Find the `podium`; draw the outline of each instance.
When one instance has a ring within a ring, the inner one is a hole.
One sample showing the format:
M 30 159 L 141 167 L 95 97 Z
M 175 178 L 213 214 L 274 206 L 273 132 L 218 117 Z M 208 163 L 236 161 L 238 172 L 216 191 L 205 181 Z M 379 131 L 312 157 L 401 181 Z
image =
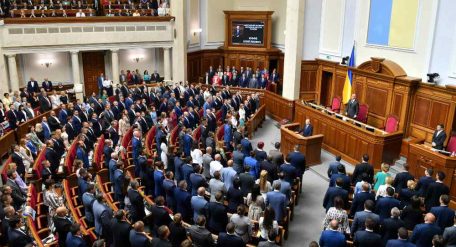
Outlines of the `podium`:
M 293 123 L 291 124 L 283 125 L 281 128 L 281 151 L 285 157 L 288 153 L 293 151 L 295 145 L 299 145 L 299 151 L 305 155 L 306 159 L 306 165 L 309 166 L 316 165 L 321 163 L 321 150 L 324 136 L 321 134 L 305 137 L 295 132 L 300 130 L 300 123 Z
M 410 144 L 408 160 L 407 162 L 410 166 L 410 173 L 417 178 L 424 176 L 425 169 L 430 168 L 434 168 L 434 174 L 439 171 L 443 171 L 446 175 L 444 182 L 450 189 L 450 196 L 452 200 L 456 200 L 456 183 L 454 173 L 456 169 L 456 157 L 451 157 L 434 150 L 427 146 L 422 144 Z

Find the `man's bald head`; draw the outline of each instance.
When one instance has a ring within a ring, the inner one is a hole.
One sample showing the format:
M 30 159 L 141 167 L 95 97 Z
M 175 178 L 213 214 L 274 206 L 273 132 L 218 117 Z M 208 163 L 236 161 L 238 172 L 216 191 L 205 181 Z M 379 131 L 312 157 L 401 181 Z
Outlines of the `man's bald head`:
M 199 187 L 197 192 L 199 196 L 204 196 L 206 191 L 204 187 Z
M 228 160 L 227 165 L 228 167 L 232 167 L 234 162 L 233 160 Z
M 59 216 L 63 216 L 67 215 L 67 209 L 63 206 L 59 207 L 56 209 L 56 214 Z
M 337 220 L 333 219 L 334 220 L 331 220 L 330 224 L 330 228 L 333 230 L 337 230 L 338 228 L 339 222 Z
M 434 214 L 430 213 L 428 213 L 426 214 L 424 219 L 425 223 L 431 223 L 431 224 L 435 222 L 436 218 L 435 218 Z
M 221 159 L 221 155 L 220 154 L 216 154 L 215 156 L 215 160 L 220 161 Z

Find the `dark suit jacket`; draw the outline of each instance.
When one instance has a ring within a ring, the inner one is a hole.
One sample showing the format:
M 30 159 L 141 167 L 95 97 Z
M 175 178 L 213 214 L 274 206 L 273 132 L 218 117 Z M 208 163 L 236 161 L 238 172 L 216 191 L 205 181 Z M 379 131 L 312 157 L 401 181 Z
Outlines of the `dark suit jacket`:
M 14 207 L 17 211 L 20 208 L 23 203 L 25 203 L 26 199 L 26 195 L 20 188 L 16 183 L 14 180 L 8 179 L 7 180 L 6 185 L 10 186 L 12 188 L 12 192 L 11 196 L 13 200 Z
M 8 246 L 11 247 L 24 247 L 28 244 L 33 242 L 33 240 L 29 235 L 25 234 L 21 231 L 14 229 L 10 228 L 8 232 L 8 241 L 9 239 Z
M 75 236 L 70 233 L 68 233 L 65 242 L 67 247 L 87 247 L 87 245 L 86 241 L 82 238 L 78 236 Z
M 402 172 L 397 174 L 394 180 L 393 186 L 397 192 L 402 190 L 400 189 L 407 188 L 407 181 L 410 180 L 414 180 L 414 176 L 412 175 L 407 171 L 406 172 Z
M 350 215 L 354 216 L 355 213 L 364 210 L 364 202 L 368 200 L 373 200 L 371 201 L 375 202 L 375 196 L 373 193 L 367 192 L 360 192 L 355 195 L 354 194 L 354 199 L 353 199 L 351 208 L 350 209 Z
M 113 247 L 131 247 L 130 242 L 128 238 L 125 237 L 129 235 L 129 234 L 132 228 L 130 224 L 125 221 L 120 221 L 114 218 L 111 222 L 111 226 L 113 237 Z
M 394 240 L 389 240 L 386 245 L 386 247 L 415 247 L 415 245 L 407 240 L 397 239 L 392 239 Z
M 70 220 L 66 218 L 54 217 L 53 220 L 56 231 L 58 234 L 59 241 L 59 246 L 65 246 L 65 242 L 67 234 L 70 232 L 70 228 L 72 224 Z
M 380 220 L 378 215 L 372 212 L 366 211 L 362 211 L 355 213 L 354 219 L 352 224 L 351 227 L 351 232 L 353 236 L 357 231 L 364 230 L 365 228 L 365 221 L 368 217 L 372 219 L 378 224 Z
M 52 109 L 52 105 L 50 100 L 49 99 L 49 98 L 47 98 L 48 100 L 47 101 L 45 97 L 41 96 L 39 97 L 40 105 L 40 111 L 43 113 L 48 111 Z
M 58 118 L 57 116 L 53 117 L 49 116 L 48 119 L 48 123 L 51 130 L 51 131 L 55 131 L 56 129 L 60 128 L 60 124 L 57 122 Z
M 330 178 L 330 182 L 329 185 L 330 187 L 334 187 L 338 178 L 342 178 L 343 180 L 343 184 L 342 188 L 343 188 L 348 191 L 350 190 L 350 186 L 351 186 L 350 182 L 350 178 L 347 175 L 339 173 L 335 173 L 337 174 L 333 174 Z
M 376 204 L 376 207 L 375 212 L 380 216 L 380 220 L 382 223 L 383 219 L 389 218 L 391 214 L 391 209 L 395 207 L 400 208 L 400 201 L 392 197 L 382 197 L 384 198 L 379 198 Z
M 217 247 L 232 247 L 236 246 L 237 247 L 241 247 L 246 246 L 246 245 L 243 240 L 239 237 L 233 234 L 234 235 L 230 235 L 226 233 L 220 233 L 217 242 Z
M 38 92 L 40 91 L 39 86 L 37 81 L 33 81 L 34 83 L 33 87 L 32 85 L 32 81 L 28 81 L 27 86 L 27 92 L 31 93 L 34 92 Z
M 454 222 L 454 220 L 455 212 L 447 206 L 439 206 L 437 207 L 432 207 L 430 211 L 430 212 L 434 214 L 436 218 L 436 220 L 435 224 L 439 226 L 442 229 L 453 226 Z
M 444 194 L 449 195 L 449 187 L 443 183 L 436 182 L 432 182 L 434 183 L 429 184 L 427 191 L 425 195 L 425 206 L 427 211 L 428 211 L 433 207 L 439 206 L 440 205 L 439 200 L 440 196 Z
M 416 225 L 413 231 L 413 233 L 410 239 L 411 242 L 416 244 L 417 247 L 425 247 L 432 246 L 432 239 L 434 235 L 438 235 L 442 234 L 442 230 L 437 226 L 434 224 L 430 224 L 424 223 L 422 224 Z
M 329 187 L 325 195 L 323 203 L 323 207 L 328 211 L 330 207 L 334 206 L 333 205 L 334 198 L 337 196 L 340 196 L 344 201 L 344 203 L 347 207 L 348 203 L 348 193 L 345 189 L 335 186 L 337 187 Z
M 16 163 L 17 167 L 17 173 L 22 176 L 24 176 L 26 171 L 25 170 L 25 166 L 23 162 L 23 158 L 15 152 L 13 152 L 11 156 L 14 163 Z
M 432 138 L 432 143 L 433 141 L 436 145 L 433 147 L 436 149 L 442 150 L 443 148 L 443 146 L 447 136 L 444 130 L 442 130 L 437 137 L 437 131 L 435 131 Z
M 168 226 L 171 222 L 171 219 L 167 210 L 163 207 L 161 207 L 154 205 L 153 207 L 152 205 L 151 211 L 155 228 L 157 228 L 163 225 L 164 225 Z
M 182 241 L 183 242 L 186 238 L 187 240 L 187 233 L 186 229 L 182 225 L 178 225 L 173 222 L 169 225 L 170 234 L 169 238 L 171 241 L 173 247 L 179 247 Z
M 324 230 L 326 231 L 323 231 L 320 238 L 319 243 L 321 247 L 345 247 L 346 245 L 346 240 L 345 235 L 338 231 L 328 230 Z
M 133 228 L 130 232 L 129 236 L 129 240 L 131 245 L 131 247 L 149 247 L 151 246 L 150 241 L 148 238 L 141 233 L 136 232 Z
M 363 231 L 359 231 L 355 233 L 354 238 L 354 246 L 359 247 L 365 247 L 382 246 L 382 242 L 381 237 L 379 234 L 373 232 L 369 232 L 364 230 Z
M 426 176 L 422 176 L 419 180 L 415 189 L 418 191 L 420 196 L 425 197 L 426 195 L 427 190 L 429 186 L 429 185 L 435 181 L 432 177 Z
M 176 211 L 181 214 L 184 221 L 191 219 L 192 215 L 192 211 L 190 206 L 191 204 L 191 194 L 187 191 L 185 191 L 179 188 L 176 188 L 174 192 L 174 196 L 176 203 Z
M 189 229 L 188 231 L 194 245 L 194 246 L 199 247 L 204 247 L 208 246 L 209 247 L 214 246 L 214 242 L 211 233 L 206 228 L 197 226 L 196 225 L 192 225 Z
M 139 192 L 132 189 L 129 189 L 127 193 L 130 200 L 131 204 L 130 214 L 133 222 L 135 222 L 139 220 L 141 220 L 145 217 L 143 197 L 139 194 Z
M 396 239 L 398 236 L 398 229 L 401 227 L 405 227 L 405 224 L 401 219 L 397 218 L 388 218 L 384 220 L 382 226 L 382 239 L 384 244 L 386 244 L 387 241 L 391 239 Z
M 255 183 L 255 180 L 253 176 L 249 173 L 245 172 L 240 174 L 239 177 L 241 185 L 241 190 L 243 194 L 243 196 L 247 196 L 248 193 L 250 193 L 251 189 Z
M 311 136 L 313 133 L 313 127 L 310 123 L 309 125 L 305 125 L 299 132 L 301 134 L 305 137 Z
M 358 100 L 355 99 L 354 101 L 350 99 L 349 104 L 348 102 L 346 112 L 349 117 L 352 118 L 358 114 L 359 108 L 359 104 Z
M 216 202 L 209 202 L 207 205 L 207 210 L 206 210 L 208 221 L 207 227 L 211 230 L 212 233 L 217 234 L 220 232 L 225 232 L 226 225 L 228 224 L 227 207 L 220 203 Z
M 371 164 L 367 163 L 363 163 L 356 165 L 356 166 L 352 176 L 352 183 L 354 184 L 357 182 L 361 181 L 361 176 L 364 172 L 365 173 L 367 174 L 369 179 L 365 182 L 373 183 L 374 171 L 373 167 Z

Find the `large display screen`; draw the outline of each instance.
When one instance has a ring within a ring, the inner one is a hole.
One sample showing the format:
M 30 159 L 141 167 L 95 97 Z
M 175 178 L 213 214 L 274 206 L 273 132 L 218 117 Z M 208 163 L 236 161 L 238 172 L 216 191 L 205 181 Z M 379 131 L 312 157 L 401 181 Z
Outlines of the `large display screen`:
M 231 26 L 232 28 L 232 38 L 231 36 L 232 45 L 249 45 L 262 46 L 264 37 L 264 21 L 233 21 Z

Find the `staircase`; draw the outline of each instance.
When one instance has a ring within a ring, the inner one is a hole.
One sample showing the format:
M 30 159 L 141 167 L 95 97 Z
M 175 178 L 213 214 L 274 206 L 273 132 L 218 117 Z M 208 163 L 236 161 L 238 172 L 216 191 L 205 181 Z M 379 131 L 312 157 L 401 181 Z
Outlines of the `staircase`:
M 396 161 L 393 166 L 390 167 L 390 171 L 389 171 L 393 177 L 397 174 L 401 172 L 403 172 L 406 170 L 403 167 L 403 166 L 407 161 L 405 157 L 401 156 L 400 159 L 396 160 Z

